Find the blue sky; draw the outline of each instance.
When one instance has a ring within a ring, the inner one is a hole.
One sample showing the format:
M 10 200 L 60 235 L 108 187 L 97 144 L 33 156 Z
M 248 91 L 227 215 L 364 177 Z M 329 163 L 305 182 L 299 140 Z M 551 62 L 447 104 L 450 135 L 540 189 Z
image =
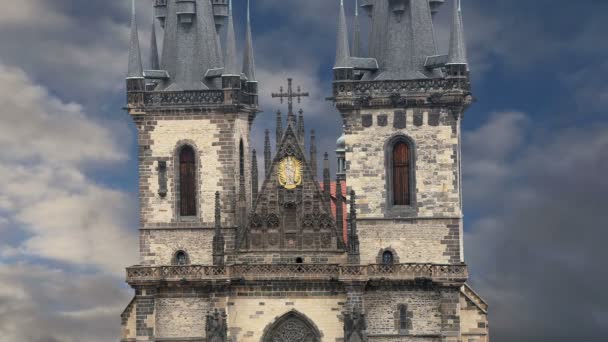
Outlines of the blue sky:
M 608 299 L 604 291 L 607 230 L 608 156 L 608 81 L 608 50 L 605 23 L 608 18 L 608 2 L 597 0 L 560 1 L 462 0 L 476 103 L 467 111 L 464 123 L 465 253 L 472 272 L 471 283 L 490 304 L 490 324 L 493 341 L 601 341 L 608 331 Z M 124 79 L 127 63 L 130 2 L 126 0 L 23 0 L 4 5 L 0 20 L 0 176 L 3 181 L 0 191 L 0 334 L 8 341 L 117 341 L 120 313 L 132 295 L 123 282 L 123 267 L 137 262 L 137 175 L 134 125 L 124 111 Z M 316 128 L 320 152 L 332 151 L 341 126 L 337 112 L 325 99 L 330 93 L 338 0 L 252 0 L 256 59 L 264 113 L 256 121 L 254 131 L 255 146 L 261 151 L 264 128 L 274 129 L 274 113 L 280 105 L 268 96 L 290 77 L 312 95 L 301 104 L 307 116 L 307 129 Z M 151 0 L 137 0 L 142 48 L 146 57 L 151 20 Z M 447 49 L 450 3 L 437 18 L 436 29 L 442 52 Z M 243 36 L 244 0 L 234 0 L 240 49 Z M 346 0 L 349 18 L 354 11 L 354 1 Z

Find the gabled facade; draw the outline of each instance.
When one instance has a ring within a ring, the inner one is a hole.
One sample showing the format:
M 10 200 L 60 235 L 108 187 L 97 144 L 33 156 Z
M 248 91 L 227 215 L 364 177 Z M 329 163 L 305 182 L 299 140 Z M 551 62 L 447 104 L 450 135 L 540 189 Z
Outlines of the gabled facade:
M 314 132 L 307 152 L 303 111 L 295 115 L 292 105 L 292 90 L 277 95 L 290 97 L 286 123 L 277 112 L 276 151 L 271 151 L 270 132 L 266 130 L 263 171 L 258 170 L 256 150 L 251 150 L 250 129 L 259 111 L 250 10 L 248 4 L 242 66 L 238 57 L 231 0 L 154 0 L 155 18 L 148 71 L 142 64 L 134 7 L 127 79 L 127 109 L 138 128 L 140 188 L 140 264 L 127 268 L 127 281 L 136 293 L 122 315 L 122 341 L 221 342 L 445 341 L 488 342 L 487 305 L 467 284 L 468 270 L 463 257 L 461 184 L 460 122 L 471 99 L 460 3 L 454 3 L 454 24 L 449 55 L 437 56 L 432 21 L 444 0 L 359 0 L 372 22 L 368 54 L 363 54 L 358 14 L 351 51 L 343 1 L 340 3 L 333 100 L 344 121 L 344 133 L 337 143 L 337 175 L 332 182 L 327 152 L 323 161 L 323 175 L 317 175 L 317 148 Z M 156 33 L 165 38 L 159 55 Z M 220 37 L 220 28 L 225 27 L 225 42 Z

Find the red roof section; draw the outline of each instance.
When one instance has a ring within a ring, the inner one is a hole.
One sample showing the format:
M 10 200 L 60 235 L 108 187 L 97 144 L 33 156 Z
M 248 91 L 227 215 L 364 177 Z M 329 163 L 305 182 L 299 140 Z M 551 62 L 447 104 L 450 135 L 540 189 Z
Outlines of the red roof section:
M 346 193 L 347 195 L 347 185 L 345 181 L 342 181 L 341 184 L 342 189 L 343 215 L 343 238 L 346 243 L 347 239 L 347 235 L 348 231 L 347 226 L 347 219 L 348 215 Z M 334 219 L 336 218 L 336 182 L 330 182 L 330 192 L 332 201 L 331 202 L 331 208 Z M 324 189 L 324 182 L 319 182 L 321 189 Z

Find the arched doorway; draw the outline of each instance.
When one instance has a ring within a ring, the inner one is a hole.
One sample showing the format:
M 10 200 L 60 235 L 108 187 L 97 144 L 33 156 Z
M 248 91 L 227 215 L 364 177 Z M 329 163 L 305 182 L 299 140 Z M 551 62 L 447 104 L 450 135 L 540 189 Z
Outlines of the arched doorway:
M 321 335 L 319 331 L 312 322 L 305 316 L 296 311 L 292 311 L 279 318 L 273 323 L 266 328 L 263 336 L 261 342 L 321 342 Z

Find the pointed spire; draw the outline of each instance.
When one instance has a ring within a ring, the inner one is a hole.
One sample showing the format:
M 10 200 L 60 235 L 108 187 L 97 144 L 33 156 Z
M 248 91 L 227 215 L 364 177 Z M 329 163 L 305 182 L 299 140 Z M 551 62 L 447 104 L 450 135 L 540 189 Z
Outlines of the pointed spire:
M 282 114 L 280 110 L 279 109 L 276 113 L 276 147 L 277 151 L 279 147 L 282 139 L 283 134 L 282 121 Z
M 137 24 L 136 17 L 135 4 L 135 0 L 132 0 L 132 8 L 131 29 L 129 55 L 128 73 L 127 78 L 143 78 L 143 69 L 140 49 Z
M 317 154 L 316 139 L 315 130 L 311 130 L 310 145 L 310 158 L 311 170 L 314 178 L 317 179 Z
M 331 180 L 329 164 L 328 154 L 326 151 L 324 155 L 323 168 L 323 183 L 324 193 L 329 202 L 331 196 L 331 192 L 330 194 L 331 188 Z
M 447 65 L 456 64 L 465 65 L 467 64 L 467 58 L 462 15 L 461 0 L 454 0 L 453 24 L 452 29 L 450 41 L 449 56 Z
M 251 174 L 252 180 L 251 178 L 252 188 L 252 203 L 253 201 L 254 203 L 257 198 L 258 192 L 258 173 L 257 154 L 255 148 L 252 152 L 252 167 Z
M 224 67 L 225 67 L 224 74 L 229 75 L 240 75 L 238 68 L 236 46 L 236 42 L 234 26 L 232 6 L 232 0 L 229 0 L 229 10 L 227 27 L 226 38 L 226 47 Z
M 354 57 L 361 57 L 361 31 L 359 15 L 359 9 L 358 0 L 355 0 L 355 6 L 354 29 L 353 39 L 352 56 Z
M 253 47 L 253 43 L 251 26 L 250 9 L 250 0 L 247 0 L 247 13 L 246 34 L 244 54 L 243 67 L 242 72 L 247 78 L 250 83 L 256 81 L 255 72 L 255 61 Z
M 267 129 L 265 132 L 265 143 L 264 152 L 265 164 L 264 162 L 265 168 L 265 175 L 268 176 L 271 166 L 271 152 L 270 135 L 270 131 Z
M 344 212 L 343 207 L 342 184 L 339 178 L 337 178 L 336 185 L 336 191 L 335 195 L 336 199 L 336 223 L 338 230 L 339 235 L 343 237 L 344 235 L 344 216 L 343 218 Z
M 304 150 L 305 142 L 305 128 L 303 111 L 301 108 L 298 113 L 297 134 L 300 141 L 301 147 L 302 145 L 302 150 Z
M 348 239 L 348 262 L 351 264 L 357 264 L 360 262 L 359 247 L 359 241 L 357 229 L 356 197 L 355 191 L 351 189 L 350 198 L 350 211 L 348 223 L 349 224 Z
M 340 0 L 340 11 L 338 20 L 337 41 L 336 54 L 336 58 L 334 68 L 349 68 L 350 64 L 349 59 L 350 55 L 348 35 L 348 32 L 343 0 Z
M 160 64 L 157 44 L 156 27 L 155 19 L 153 19 L 151 36 L 150 51 L 150 70 L 159 70 L 160 68 Z

